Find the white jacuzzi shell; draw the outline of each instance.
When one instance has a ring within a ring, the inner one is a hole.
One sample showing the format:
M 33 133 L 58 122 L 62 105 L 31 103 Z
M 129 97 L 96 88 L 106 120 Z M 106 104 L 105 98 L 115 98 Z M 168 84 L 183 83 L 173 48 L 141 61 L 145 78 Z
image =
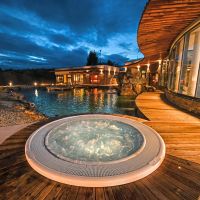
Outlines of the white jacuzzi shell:
M 66 184 L 87 187 L 105 187 L 125 184 L 136 181 L 149 175 L 159 167 L 164 159 L 165 155 L 165 145 L 163 140 L 157 132 L 151 128 L 141 123 L 128 118 L 111 115 L 94 114 L 73 116 L 60 119 L 47 124 L 38 129 L 30 136 L 25 145 L 25 153 L 27 161 L 33 169 L 42 175 L 50 179 Z M 131 156 L 127 159 L 122 159 L 106 163 L 91 163 L 91 166 L 87 161 L 86 163 L 77 161 L 71 162 L 60 159 L 49 152 L 44 144 L 44 140 L 47 133 L 53 128 L 73 118 L 83 119 L 94 118 L 100 118 L 120 121 L 133 126 L 140 131 L 145 139 L 145 144 L 142 149 Z

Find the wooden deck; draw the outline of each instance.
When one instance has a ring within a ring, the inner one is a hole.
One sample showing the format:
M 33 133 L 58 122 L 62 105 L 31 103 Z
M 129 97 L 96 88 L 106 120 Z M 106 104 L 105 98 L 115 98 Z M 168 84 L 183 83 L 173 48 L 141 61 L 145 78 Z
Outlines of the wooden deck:
M 50 180 L 42 176 L 33 170 L 26 161 L 24 153 L 24 146 L 27 139 L 32 132 L 47 122 L 41 122 L 30 126 L 18 132 L 5 141 L 0 147 L 0 199 L 5 200 L 9 199 L 13 200 L 34 199 L 60 199 L 73 200 L 77 199 L 84 200 L 94 199 L 99 200 L 144 200 L 182 200 L 186 199 L 191 200 L 197 200 L 200 195 L 200 161 L 199 157 L 200 151 L 200 124 L 199 119 L 194 118 L 172 107 L 161 100 L 160 93 L 144 93 L 138 97 L 136 104 L 140 107 L 142 112 L 151 120 L 149 121 L 138 119 L 138 120 L 156 129 L 165 140 L 167 147 L 167 155 L 162 165 L 153 173 L 147 177 L 133 183 L 120 186 L 104 188 L 89 188 L 77 187 L 61 184 Z M 184 120 L 185 117 L 191 121 Z M 173 114 L 170 113 L 173 109 Z
M 192 161 L 200 164 L 200 119 L 184 112 L 179 110 L 166 102 L 168 101 L 164 100 L 164 94 L 159 92 L 148 92 L 138 96 L 136 100 L 136 104 L 139 108 L 142 113 L 150 120 L 143 123 L 149 126 L 156 130 L 163 138 L 166 144 L 168 154 Z

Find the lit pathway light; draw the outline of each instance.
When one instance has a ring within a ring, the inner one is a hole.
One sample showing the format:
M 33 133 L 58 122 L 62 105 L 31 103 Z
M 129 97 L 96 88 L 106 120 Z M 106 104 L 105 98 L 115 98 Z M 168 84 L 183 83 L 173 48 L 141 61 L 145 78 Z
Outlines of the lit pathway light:
M 12 81 L 10 81 L 9 84 L 10 87 L 14 86 L 13 85 Z

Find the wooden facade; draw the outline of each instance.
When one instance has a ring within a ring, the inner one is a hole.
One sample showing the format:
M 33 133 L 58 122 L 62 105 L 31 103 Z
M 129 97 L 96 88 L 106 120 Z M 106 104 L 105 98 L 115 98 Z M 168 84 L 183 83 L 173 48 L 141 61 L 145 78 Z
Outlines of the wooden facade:
M 138 44 L 141 51 L 144 55 L 144 58 L 141 63 L 150 63 L 156 61 L 160 59 L 164 59 L 168 54 L 171 46 L 174 41 L 180 33 L 184 31 L 188 26 L 200 17 L 200 0 L 149 0 L 144 11 L 139 25 L 138 32 Z
M 147 77 L 149 77 L 153 81 L 148 81 L 150 85 L 153 85 L 157 87 L 164 87 L 169 89 L 169 82 L 172 71 L 175 71 L 177 66 L 170 66 L 170 60 L 176 59 L 177 61 L 178 56 L 172 59 L 171 53 L 174 48 L 180 39 L 184 34 L 184 44 L 187 44 L 191 30 L 200 25 L 200 0 L 180 0 L 182 1 L 174 0 L 149 0 L 145 8 L 140 21 L 138 29 L 138 34 L 137 38 L 139 47 L 144 56 L 145 57 L 136 63 L 131 63 L 127 66 L 132 73 L 140 66 L 141 78 L 143 73 Z M 186 61 L 187 59 L 186 52 L 185 55 L 185 62 L 184 65 L 192 61 Z M 198 96 L 193 90 L 192 96 Z M 184 47 L 184 52 L 188 51 L 184 45 Z M 181 80 L 181 82 L 187 82 L 185 77 L 185 80 Z M 183 64 L 180 65 L 179 68 L 181 68 Z M 198 54 L 196 50 L 195 54 Z M 197 42 L 195 45 L 198 46 Z M 195 68 L 193 65 L 193 69 Z

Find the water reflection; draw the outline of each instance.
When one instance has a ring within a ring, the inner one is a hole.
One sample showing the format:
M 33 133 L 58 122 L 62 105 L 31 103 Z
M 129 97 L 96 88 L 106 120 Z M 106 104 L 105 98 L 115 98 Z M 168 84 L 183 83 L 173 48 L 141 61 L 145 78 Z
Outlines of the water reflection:
M 77 88 L 72 90 L 60 92 L 48 92 L 44 89 L 26 90 L 22 90 L 23 94 L 27 97 L 27 100 L 33 102 L 36 106 L 39 111 L 49 116 L 53 116 L 58 115 L 58 116 L 75 114 L 82 113 L 118 113 L 122 114 L 135 115 L 134 102 L 134 98 L 125 96 L 123 97 L 116 94 L 111 94 L 106 91 L 108 90 L 96 89 L 98 88 L 90 89 Z
M 38 97 L 38 91 L 39 90 L 35 89 L 35 96 Z

